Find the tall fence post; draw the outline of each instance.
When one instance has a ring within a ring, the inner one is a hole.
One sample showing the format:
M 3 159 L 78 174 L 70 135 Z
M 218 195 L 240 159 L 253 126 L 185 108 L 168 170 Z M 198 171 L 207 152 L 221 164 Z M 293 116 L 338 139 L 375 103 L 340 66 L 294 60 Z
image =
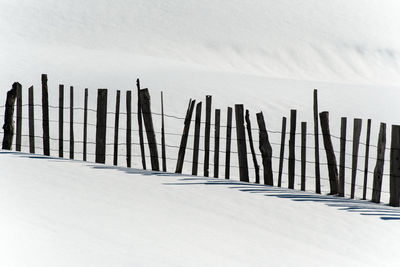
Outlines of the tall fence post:
M 117 90 L 116 95 L 115 113 L 114 126 L 114 146 L 113 161 L 113 165 L 116 166 L 118 165 L 118 149 L 119 131 L 119 123 L 120 105 L 120 90 Z
M 96 155 L 95 162 L 98 163 L 105 163 L 106 147 L 106 133 L 107 111 L 107 89 L 98 89 L 97 102 L 97 112 L 96 135 Z
M 323 137 L 324 145 L 326 153 L 326 155 L 328 163 L 328 168 L 330 187 L 330 195 L 334 195 L 338 193 L 338 175 L 337 164 L 331 139 L 330 131 L 329 126 L 329 113 L 326 111 L 320 113 L 320 120 Z
M 229 179 L 230 177 L 230 161 L 231 147 L 231 143 L 232 123 L 232 109 L 233 108 L 229 107 L 227 109 L 227 118 L 226 137 L 226 141 L 225 160 L 225 179 Z
M 259 148 L 262 155 L 263 172 L 264 178 L 264 184 L 268 185 L 273 186 L 273 181 L 272 160 L 272 148 L 270 144 L 268 134 L 266 129 L 264 117 L 262 112 L 256 114 L 258 126 L 259 128 Z
M 399 207 L 400 203 L 400 125 L 392 125 L 391 143 L 390 156 L 390 194 L 389 205 L 395 207 Z
M 376 165 L 374 170 L 373 183 L 372 198 L 372 202 L 379 203 L 380 201 L 383 176 L 384 164 L 385 160 L 386 142 L 386 124 L 381 122 L 380 127 L 377 149 L 377 158 Z
M 154 129 L 152 118 L 150 100 L 150 96 L 149 92 L 147 88 L 140 90 L 140 103 L 142 111 L 146 133 L 147 133 L 147 138 L 149 146 L 151 160 L 152 170 L 155 171 L 159 171 L 159 164 L 157 144 Z
M 163 97 L 163 93 L 161 90 L 161 136 L 162 154 L 162 168 L 163 172 L 165 172 L 167 171 L 166 158 L 166 150 L 165 133 L 164 114 L 164 104 Z
M 210 142 L 210 138 L 211 118 L 211 110 L 212 96 L 207 94 L 206 99 L 206 109 L 205 128 L 205 132 L 204 147 L 205 145 L 204 152 L 204 166 L 203 164 L 204 172 L 204 176 L 207 177 L 209 176 L 209 158 Z
M 47 83 L 48 81 L 47 74 L 42 74 L 41 78 L 42 84 L 42 117 L 43 137 L 43 154 L 49 156 L 50 154 L 50 142 L 49 123 L 49 110 L 48 91 L 48 87 Z
M 132 95 L 131 91 L 128 90 L 126 93 L 126 116 L 127 122 L 126 120 L 127 125 L 126 136 L 126 159 L 127 167 L 130 168 L 131 166 L 131 107 L 132 109 L 131 101 Z
M 307 127 L 307 122 L 302 122 L 301 125 L 301 190 L 304 191 L 306 190 L 306 147 Z
M 143 130 L 142 113 L 142 106 L 140 96 L 140 89 L 141 91 L 140 85 L 140 81 L 138 78 L 136 82 L 137 86 L 137 95 L 138 99 L 137 112 L 138 121 L 139 137 L 140 147 L 142 164 L 143 170 L 146 170 L 146 164 L 145 151 L 143 134 Z
M 258 164 L 255 151 L 254 146 L 252 135 L 251 124 L 249 112 L 250 111 L 246 109 L 246 113 L 245 118 L 247 131 L 249 139 L 249 141 L 252 157 L 253 163 L 255 170 L 255 181 L 256 183 L 260 183 L 260 178 L 259 169 L 260 169 Z
M 202 102 L 200 102 L 196 105 L 195 124 L 195 129 L 194 140 L 193 151 L 192 170 L 192 175 L 197 175 L 198 171 L 198 158 L 199 152 L 200 136 L 201 116 Z
M 286 126 L 287 118 L 283 116 L 282 121 L 281 137 L 280 154 L 279 164 L 278 181 L 278 187 L 281 187 L 282 178 L 283 166 L 284 158 L 285 146 L 286 130 Z
M 318 113 L 319 115 L 318 108 L 318 93 L 317 89 L 314 89 L 313 107 L 314 117 L 314 136 L 315 150 L 314 148 L 315 154 L 315 189 L 317 194 L 321 194 L 320 172 L 319 149 L 319 132 Z
M 9 150 L 11 150 L 14 133 L 14 107 L 17 96 L 17 91 L 18 83 L 14 83 L 12 86 L 12 89 L 7 92 L 7 96 L 6 100 L 5 109 L 4 123 L 3 127 L 4 133 L 2 145 L 2 149 Z
M 29 152 L 31 153 L 35 153 L 35 140 L 34 121 L 34 89 L 32 85 L 28 90 L 29 98 L 28 102 L 29 108 L 28 116 L 29 118 L 29 145 L 30 149 Z
M 239 165 L 240 177 L 240 181 L 249 182 L 248 164 L 247 157 L 246 140 L 245 136 L 244 117 L 244 106 L 241 104 L 236 104 L 235 107 L 236 129 L 237 137 L 238 155 Z
M 74 120 L 73 111 L 74 107 L 74 103 L 73 98 L 74 100 L 73 86 L 70 86 L 70 140 L 69 157 L 70 159 L 74 159 L 74 126 L 73 128 Z
M 362 123 L 362 119 L 354 119 L 353 132 L 353 140 L 352 161 L 352 170 L 351 191 L 351 197 L 353 200 L 355 193 L 356 177 L 357 173 L 358 155 L 359 146 Z
M 17 100 L 16 125 L 16 151 L 21 151 L 21 147 L 22 129 L 22 87 L 20 83 L 17 83 Z
M 86 161 L 87 159 L 87 127 L 88 109 L 88 88 L 85 88 L 84 99 L 84 116 L 83 135 L 83 161 Z
M 64 148 L 63 146 L 64 142 L 63 138 L 64 138 L 63 132 L 64 132 L 63 128 L 64 124 L 64 85 L 60 84 L 59 87 L 59 98 L 58 119 L 58 132 L 59 140 L 58 144 L 59 148 L 59 157 L 61 157 L 62 159 L 63 155 Z
M 364 170 L 364 174 L 363 193 L 363 197 L 362 199 L 366 200 L 367 186 L 368 173 L 369 155 L 370 138 L 371 126 L 371 119 L 368 119 L 367 126 L 366 146 L 365 151 L 365 155 Z
M 340 155 L 339 176 L 338 196 L 343 197 L 345 196 L 345 174 L 346 150 L 346 142 L 347 122 L 347 118 L 342 116 L 341 121 L 341 125 L 340 146 Z
M 195 104 L 195 100 L 190 99 L 184 122 L 184 127 L 181 139 L 176 168 L 175 173 L 182 173 L 183 166 L 186 148 L 188 137 L 191 121 L 192 116 Z
M 214 177 L 217 178 L 219 177 L 219 158 L 220 130 L 220 109 L 216 109 L 215 112 L 215 122 L 214 147 Z
M 296 129 L 296 123 L 297 111 L 295 110 L 291 110 L 290 119 L 290 129 L 289 150 L 289 163 L 288 167 L 289 179 L 289 183 L 288 188 L 290 189 L 294 189 L 295 177 L 295 149 Z

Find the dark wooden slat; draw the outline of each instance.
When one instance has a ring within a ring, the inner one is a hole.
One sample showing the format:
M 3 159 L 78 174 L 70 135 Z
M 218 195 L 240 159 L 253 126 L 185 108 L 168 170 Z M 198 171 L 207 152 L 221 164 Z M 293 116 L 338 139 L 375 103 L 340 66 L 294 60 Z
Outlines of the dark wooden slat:
M 74 122 L 74 115 L 73 117 L 74 101 L 73 86 L 70 86 L 70 142 L 69 153 L 69 157 L 70 159 L 74 159 L 74 126 L 73 128 Z
M 377 149 L 377 158 L 376 165 L 374 171 L 373 183 L 372 198 L 372 202 L 379 203 L 380 203 L 383 175 L 385 159 L 386 143 L 386 124 L 381 122 L 380 127 Z
M 193 146 L 192 175 L 197 175 L 198 171 L 198 161 L 199 151 L 200 137 L 201 117 L 202 102 L 200 102 L 196 105 L 195 124 L 194 144 Z
M 161 90 L 161 135 L 162 153 L 162 168 L 165 173 L 167 171 L 166 156 L 166 147 L 165 136 L 165 132 L 164 113 L 164 106 L 163 93 Z
M 17 83 L 17 102 L 16 123 L 16 151 L 21 151 L 21 147 L 22 129 L 22 88 L 21 84 Z
M 307 124 L 306 122 L 302 122 L 301 125 L 301 190 L 304 191 L 306 190 L 306 146 L 307 128 Z
M 268 185 L 273 186 L 273 182 L 272 159 L 272 148 L 271 146 L 266 128 L 264 117 L 262 112 L 256 114 L 258 126 L 259 128 L 259 148 L 262 155 L 263 172 L 264 184 Z
M 87 128 L 88 110 L 88 88 L 85 88 L 84 99 L 84 116 L 83 135 L 83 161 L 86 161 L 87 159 Z
M 204 166 L 203 164 L 204 170 L 204 176 L 207 177 L 209 176 L 209 157 L 210 143 L 210 139 L 211 119 L 211 114 L 212 96 L 207 94 L 206 99 L 206 111 L 205 128 L 205 132 L 204 147 L 205 145 L 204 152 Z
M 226 137 L 226 144 L 225 163 L 225 179 L 230 179 L 230 162 L 231 148 L 231 144 L 232 124 L 232 109 L 233 108 L 229 107 L 227 109 L 227 118 Z
M 215 112 L 215 122 L 214 147 L 214 177 L 217 178 L 219 177 L 219 156 L 220 136 L 220 116 L 221 114 L 220 109 L 216 109 Z
M 237 138 L 238 154 L 239 165 L 240 181 L 247 182 L 249 182 L 248 164 L 247 157 L 246 138 L 245 138 L 244 115 L 244 106 L 241 104 L 236 104 L 235 107 L 236 129 Z
M 278 187 L 281 187 L 282 178 L 283 166 L 284 158 L 285 146 L 286 130 L 286 126 L 287 118 L 283 116 L 282 121 L 281 139 L 280 152 L 279 168 L 278 177 Z
M 118 149 L 119 131 L 119 123 L 120 105 L 120 90 L 117 90 L 116 95 L 115 113 L 114 126 L 114 142 L 113 165 L 116 166 L 118 165 Z
M 18 83 L 15 83 L 12 85 L 12 89 L 7 92 L 7 96 L 6 101 L 5 108 L 4 123 L 3 128 L 4 132 L 2 145 L 2 149 L 9 150 L 11 150 L 13 140 L 14 132 L 14 109 L 15 103 L 17 96 L 17 91 Z
M 249 112 L 250 111 L 246 109 L 246 113 L 245 118 L 247 131 L 249 140 L 250 148 L 252 156 L 253 163 L 255 170 L 255 181 L 256 183 L 260 183 L 260 178 L 259 169 L 260 169 L 258 164 L 254 147 L 253 139 L 252 137 L 251 124 Z
M 29 100 L 28 99 L 29 110 L 28 114 L 29 120 L 29 141 L 30 153 L 35 153 L 35 140 L 34 121 L 34 89 L 32 85 L 28 90 Z
M 131 103 L 132 93 L 131 91 L 127 91 L 126 94 L 126 103 L 127 119 L 126 124 L 127 122 L 126 141 L 126 161 L 128 169 L 130 167 L 131 167 L 131 123 L 131 111 L 132 107 Z
M 296 123 L 297 111 L 295 110 L 291 110 L 290 119 L 290 129 L 289 150 L 289 162 L 288 169 L 289 179 L 288 188 L 293 189 L 294 189 L 295 177 L 295 149 L 296 129 Z
M 136 83 L 137 85 L 137 95 L 138 99 L 137 112 L 138 121 L 139 137 L 140 148 L 141 154 L 142 166 L 145 171 L 146 169 L 146 159 L 145 154 L 144 139 L 143 135 L 142 108 L 140 96 L 140 81 L 138 78 Z
M 349 196 L 353 199 L 355 195 L 355 189 L 357 172 L 358 156 L 360 137 L 362 124 L 362 120 L 360 119 L 354 119 L 353 132 L 353 140 L 352 161 L 352 170 L 351 191 L 351 196 Z
M 58 110 L 59 116 L 58 129 L 59 143 L 58 141 L 59 151 L 59 157 L 64 157 L 64 134 L 63 136 L 64 130 L 63 128 L 64 124 L 64 85 L 60 84 L 59 87 L 59 106 Z
M 49 110 L 48 89 L 48 84 L 47 86 L 48 79 L 46 74 L 42 74 L 41 78 L 42 84 L 42 118 L 43 138 L 43 154 L 49 156 L 50 154 L 50 141 L 49 122 Z
M 347 118 L 342 116 L 341 121 L 341 125 L 340 146 L 340 157 L 339 174 L 339 178 L 338 195 L 342 197 L 346 196 L 345 195 L 345 172 L 346 152 L 346 142 L 347 122 Z
M 366 200 L 367 187 L 368 173 L 369 155 L 370 138 L 371 128 L 371 119 L 368 119 L 367 126 L 366 146 L 365 151 L 365 155 L 364 170 L 364 174 L 363 193 L 363 197 L 362 199 Z
M 321 194 L 320 172 L 319 148 L 319 131 L 318 114 L 319 116 L 318 107 L 318 92 L 316 88 L 314 91 L 313 103 L 314 123 L 314 136 L 315 150 L 314 148 L 315 156 L 315 190 L 317 194 Z
M 95 162 L 98 163 L 105 163 L 106 149 L 106 134 L 107 112 L 107 89 L 98 89 L 97 102 L 97 112 L 96 135 L 96 153 L 95 151 L 96 157 Z
M 391 143 L 390 156 L 390 194 L 389 205 L 395 207 L 399 207 L 400 203 L 400 125 L 392 125 Z

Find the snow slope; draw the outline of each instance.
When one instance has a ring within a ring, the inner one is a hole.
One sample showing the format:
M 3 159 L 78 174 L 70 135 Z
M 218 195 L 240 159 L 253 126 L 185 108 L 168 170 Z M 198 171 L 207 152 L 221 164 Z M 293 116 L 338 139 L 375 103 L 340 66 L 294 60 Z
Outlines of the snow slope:
M 400 213 L 399 209 L 355 200 L 349 200 L 259 185 L 214 179 L 137 170 L 27 154 L 0 151 L 0 236 L 1 266 L 325 266 L 392 266 L 397 260 L 397 249 Z

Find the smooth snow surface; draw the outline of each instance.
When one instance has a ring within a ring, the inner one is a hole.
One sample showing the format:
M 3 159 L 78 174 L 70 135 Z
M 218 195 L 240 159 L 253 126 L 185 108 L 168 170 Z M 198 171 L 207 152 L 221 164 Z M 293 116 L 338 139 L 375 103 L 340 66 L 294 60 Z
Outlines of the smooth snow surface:
M 181 176 L 87 163 L 13 152 L 1 151 L 0 156 L 0 232 L 1 266 L 238 266 L 339 266 L 393 266 L 397 261 L 400 209 L 363 202 L 259 185 L 190 176 Z

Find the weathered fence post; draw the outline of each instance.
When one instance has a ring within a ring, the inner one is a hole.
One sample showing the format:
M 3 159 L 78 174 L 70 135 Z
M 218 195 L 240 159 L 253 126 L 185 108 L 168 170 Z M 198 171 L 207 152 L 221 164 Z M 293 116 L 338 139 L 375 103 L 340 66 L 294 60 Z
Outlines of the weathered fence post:
M 192 167 L 192 175 L 197 175 L 198 171 L 198 158 L 199 152 L 200 136 L 201 116 L 202 102 L 199 102 L 196 107 L 195 122 L 195 131 L 194 138 Z
M 50 154 L 50 143 L 49 122 L 49 106 L 48 95 L 47 74 L 42 74 L 41 78 L 42 84 L 42 117 L 43 137 L 43 154 L 49 156 Z
M 136 82 L 137 86 L 137 90 L 138 104 L 137 113 L 138 121 L 139 135 L 140 149 L 141 153 L 142 165 L 143 169 L 146 170 L 146 164 L 145 151 L 143 133 L 142 113 L 142 106 L 140 96 L 140 89 L 141 91 L 140 85 L 140 81 L 138 78 Z
M 351 191 L 351 197 L 353 200 L 355 193 L 355 188 L 357 171 L 358 155 L 359 146 L 362 123 L 362 119 L 354 119 L 353 132 L 353 140 L 352 161 L 352 170 Z
M 149 92 L 147 88 L 140 90 L 140 103 L 142 111 L 146 133 L 147 133 L 147 137 L 150 153 L 152 169 L 154 171 L 159 171 L 159 164 L 157 144 L 154 129 L 152 118 L 150 100 L 150 96 Z
M 15 83 L 12 85 L 12 89 L 7 92 L 7 97 L 5 107 L 4 125 L 3 126 L 4 133 L 2 145 L 2 149 L 9 150 L 11 150 L 14 132 L 14 107 L 17 96 L 17 88 L 19 83 Z
M 127 167 L 130 168 L 131 166 L 131 106 L 132 108 L 131 101 L 132 95 L 131 91 L 128 90 L 126 93 L 126 116 L 127 122 L 126 120 L 127 125 L 126 136 L 126 159 Z
M 282 177 L 283 167 L 284 157 L 285 147 L 286 129 L 286 124 L 287 118 L 283 116 L 282 121 L 281 139 L 280 152 L 279 168 L 278 179 L 278 187 L 281 187 Z
M 307 127 L 307 122 L 302 122 L 301 125 L 301 190 L 304 191 L 306 190 L 306 147 Z
M 252 157 L 253 163 L 255 170 L 255 181 L 256 183 L 260 183 L 260 178 L 259 169 L 260 169 L 258 164 L 254 147 L 252 135 L 251 124 L 249 112 L 250 111 L 246 109 L 246 113 L 245 118 L 247 131 L 249 139 L 249 141 Z
M 195 104 L 195 100 L 190 99 L 184 122 L 184 127 L 181 139 L 180 146 L 178 154 L 177 163 L 175 173 L 182 173 L 183 166 L 186 148 L 188 137 L 191 121 L 192 116 Z
M 116 166 L 118 165 L 118 148 L 119 130 L 119 124 L 120 106 L 120 90 L 117 90 L 116 93 L 115 115 L 114 126 L 114 146 L 113 161 L 113 165 Z M 128 117 L 128 113 L 127 111 L 127 115 Z
M 293 189 L 294 189 L 295 177 L 295 149 L 296 129 L 296 123 L 297 111 L 295 110 L 291 110 L 290 119 L 290 129 L 289 150 L 289 162 L 288 169 L 289 179 L 288 188 Z
M 342 116 L 341 121 L 341 125 L 340 146 L 340 155 L 339 176 L 338 196 L 343 197 L 345 196 L 345 174 L 346 150 L 346 142 L 347 122 L 347 118 Z
M 63 149 L 64 151 L 63 144 L 64 144 L 63 135 L 64 129 L 63 131 L 64 121 L 64 85 L 60 84 L 59 87 L 59 106 L 58 110 L 59 116 L 58 127 L 59 145 L 58 143 L 59 149 L 59 157 L 63 158 Z
M 365 151 L 365 157 L 364 170 L 364 174 L 363 193 L 363 197 L 362 199 L 366 200 L 367 185 L 368 173 L 369 155 L 370 138 L 371 126 L 371 119 L 368 119 L 367 126 L 366 146 Z
M 238 155 L 239 165 L 240 177 L 240 181 L 249 182 L 248 164 L 247 159 L 246 139 L 245 137 L 244 116 L 244 108 L 242 104 L 236 104 L 235 107 L 236 129 L 237 137 Z
M 372 202 L 379 203 L 380 201 L 383 176 L 384 164 L 385 159 L 386 141 L 386 124 L 381 122 L 380 127 L 377 149 L 377 158 L 376 165 L 374 170 L 373 185 L 372 198 Z
M 28 102 L 29 108 L 28 116 L 29 118 L 29 145 L 30 149 L 29 152 L 31 153 L 35 153 L 35 140 L 34 121 L 34 89 L 32 85 L 28 90 L 29 98 Z
M 319 149 L 319 132 L 318 113 L 319 115 L 318 108 L 318 93 L 317 89 L 314 89 L 313 109 L 314 113 L 314 134 L 315 150 L 314 148 L 315 154 L 315 189 L 317 194 L 321 194 L 320 173 Z
M 96 155 L 95 162 L 98 163 L 105 163 L 106 145 L 106 133 L 107 111 L 107 89 L 98 89 L 97 102 L 97 113 L 96 136 Z
M 205 145 L 204 154 L 204 166 L 203 164 L 204 172 L 204 176 L 207 177 L 209 176 L 209 158 L 210 142 L 210 138 L 211 118 L 211 112 L 212 96 L 207 94 L 206 99 L 206 109 L 205 128 L 205 132 L 204 147 Z
M 83 135 L 83 161 L 86 161 L 87 159 L 87 124 L 88 106 L 88 88 L 85 88 L 84 99 L 84 116 Z
M 326 111 L 320 113 L 320 120 L 323 137 L 324 145 L 326 153 L 326 155 L 328 163 L 328 168 L 330 187 L 330 194 L 333 195 L 338 193 L 338 175 L 337 164 L 331 139 L 330 131 L 329 126 L 329 113 Z
M 74 130 L 73 125 L 74 119 L 73 114 L 74 104 L 73 100 L 74 96 L 73 91 L 73 86 L 70 86 L 70 140 L 69 157 L 70 159 L 74 159 Z
M 231 147 L 231 143 L 232 123 L 232 109 L 233 108 L 229 107 L 227 109 L 227 122 L 226 133 L 226 137 L 225 164 L 225 179 L 229 179 L 230 177 L 230 161 Z
M 214 147 L 214 177 L 217 178 L 219 177 L 219 156 L 220 130 L 220 109 L 216 109 L 215 112 L 215 122 Z
M 21 84 L 17 83 L 17 103 L 16 122 L 16 151 L 21 151 L 21 147 L 22 129 L 22 88 Z
M 273 186 L 273 181 L 272 160 L 272 148 L 270 144 L 268 134 L 266 129 L 264 117 L 262 112 L 256 114 L 258 126 L 259 128 L 259 148 L 262 155 L 263 171 L 264 180 L 264 184 L 268 185 Z
M 389 205 L 395 207 L 399 207 L 400 203 L 400 125 L 392 125 L 391 145 L 390 154 L 390 196 Z
M 167 171 L 166 158 L 166 150 L 165 133 L 164 114 L 164 104 L 163 97 L 163 93 L 161 90 L 161 134 L 162 152 L 162 169 L 165 173 Z

